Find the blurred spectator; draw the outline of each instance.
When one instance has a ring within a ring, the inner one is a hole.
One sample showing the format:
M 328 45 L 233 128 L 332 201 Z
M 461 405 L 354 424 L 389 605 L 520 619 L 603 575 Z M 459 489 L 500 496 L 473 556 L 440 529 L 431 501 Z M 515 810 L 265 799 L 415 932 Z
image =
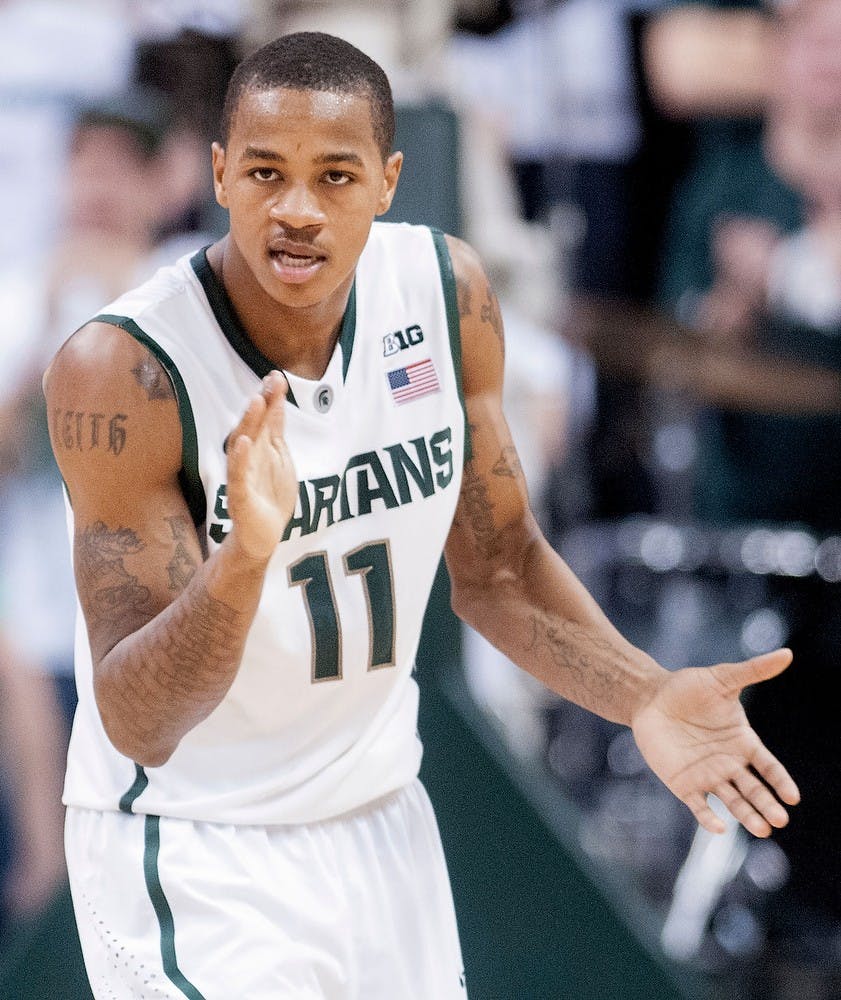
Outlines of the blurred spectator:
M 616 300 L 648 303 L 654 295 L 664 218 L 673 180 L 682 162 L 682 150 L 674 141 L 681 129 L 652 111 L 640 73 L 639 27 L 645 15 L 664 5 L 662 0 L 570 0 L 564 3 L 539 2 L 512 4 L 512 21 L 490 36 L 461 34 L 455 48 L 454 69 L 461 87 L 494 118 L 512 157 L 525 217 L 550 223 L 556 246 L 556 282 L 572 297 L 606 296 Z M 586 515 L 601 519 L 655 509 L 656 493 L 644 445 L 649 421 L 645 391 L 625 378 L 599 370 L 591 382 L 595 389 L 592 426 L 580 428 L 580 454 L 558 471 L 555 483 L 554 531 L 558 536 Z
M 172 113 L 171 126 L 163 142 L 161 157 L 166 161 L 167 193 L 171 203 L 165 227 L 158 232 L 159 241 L 200 231 L 216 238 L 226 230 L 225 212 L 214 199 L 209 145 L 219 137 L 216 133 L 228 80 L 238 60 L 240 27 L 244 16 L 238 3 L 213 6 L 201 16 L 195 11 L 180 24 L 173 8 L 157 8 L 157 18 L 152 18 L 153 6 L 144 8 L 145 20 L 137 25 L 138 35 L 136 54 L 135 79 L 140 86 L 151 88 L 165 95 Z M 162 248 L 173 258 L 178 256 L 179 245 Z
M 758 4 L 683 5 L 653 22 L 646 42 L 651 87 L 665 110 L 694 118 L 696 141 L 692 167 L 677 192 L 669 241 L 664 254 L 664 298 L 681 320 L 710 336 L 841 371 L 841 156 L 841 8 L 836 0 L 794 0 L 771 11 Z M 777 940 L 790 942 L 803 962 L 827 959 L 841 918 L 841 865 L 826 833 L 841 806 L 841 760 L 833 708 L 841 624 L 839 589 L 812 572 L 801 578 L 768 577 L 766 600 L 787 624 L 796 664 L 789 677 L 751 695 L 750 715 L 758 731 L 801 784 L 803 802 L 776 840 L 786 849 L 791 865 L 790 889 L 775 909 Z M 781 525 L 797 522 L 820 534 L 841 531 L 837 494 L 841 478 L 841 416 L 759 414 L 732 410 L 707 410 L 702 414 L 697 492 L 697 515 L 714 525 L 759 521 Z
M 360 48 L 381 64 L 390 80 L 397 102 L 427 96 L 432 89 L 441 92 L 443 60 L 456 4 L 455 0 L 404 0 L 400 4 L 389 0 L 249 0 L 251 18 L 245 32 L 245 45 L 254 47 L 277 35 L 298 31 L 316 30 L 338 35 Z
M 72 117 L 77 103 L 110 96 L 126 86 L 131 71 L 132 39 L 120 0 L 78 0 L 70 5 L 64 0 L 6 0 L 0 3 L 0 218 L 0 270 L 18 261 L 39 258 L 56 234 L 57 194 L 62 188 L 62 169 Z
M 62 726 L 60 712 L 50 678 L 28 663 L 4 635 L 0 637 L 0 811 L 6 835 L 0 834 L 0 939 L 10 923 L 34 917 L 50 900 L 65 877 L 63 842 L 63 809 L 61 803 L 63 772 Z

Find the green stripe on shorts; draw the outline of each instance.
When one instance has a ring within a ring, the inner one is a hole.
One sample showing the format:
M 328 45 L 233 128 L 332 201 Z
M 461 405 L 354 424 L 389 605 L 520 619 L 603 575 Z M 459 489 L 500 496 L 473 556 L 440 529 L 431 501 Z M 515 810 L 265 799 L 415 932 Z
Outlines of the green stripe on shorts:
M 158 919 L 160 930 L 161 954 L 164 972 L 173 984 L 190 1000 L 205 1000 L 202 994 L 184 975 L 178 967 L 175 949 L 173 914 L 161 886 L 158 869 L 158 860 L 160 845 L 160 816 L 146 815 L 145 821 L 144 875 L 149 896 Z

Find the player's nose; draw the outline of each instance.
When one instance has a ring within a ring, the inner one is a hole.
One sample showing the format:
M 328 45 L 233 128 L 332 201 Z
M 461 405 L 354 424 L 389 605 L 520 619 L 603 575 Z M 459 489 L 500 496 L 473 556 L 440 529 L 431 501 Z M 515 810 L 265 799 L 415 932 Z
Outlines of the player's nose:
M 270 210 L 272 219 L 291 229 L 302 229 L 323 224 L 325 220 L 325 214 L 316 193 L 306 184 L 288 185 L 273 203 Z

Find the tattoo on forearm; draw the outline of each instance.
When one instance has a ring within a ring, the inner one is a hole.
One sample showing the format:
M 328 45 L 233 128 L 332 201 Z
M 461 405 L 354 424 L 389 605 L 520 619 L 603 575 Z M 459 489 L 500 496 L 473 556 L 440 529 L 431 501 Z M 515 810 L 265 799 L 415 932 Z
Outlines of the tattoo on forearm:
M 457 276 L 456 281 L 457 305 L 460 319 L 466 318 L 472 314 L 471 301 L 472 296 L 470 282 L 463 277 Z
M 481 318 L 482 322 L 490 324 L 499 342 L 504 357 L 504 330 L 502 317 L 497 297 L 489 286 L 487 289 L 487 301 L 481 306 Z
M 171 605 L 171 614 L 162 626 L 148 652 L 155 660 L 162 653 L 162 662 L 171 665 L 173 674 L 168 683 L 170 687 L 180 674 L 186 690 L 193 691 L 198 674 L 208 667 L 218 666 L 228 671 L 232 659 L 237 658 L 242 642 L 238 626 L 241 614 L 228 605 L 212 596 L 202 585 L 195 593 L 185 594 L 186 601 Z M 168 669 L 158 664 L 158 670 Z
M 185 716 L 194 724 L 215 708 L 234 677 L 242 647 L 241 614 L 223 602 L 212 597 L 203 585 L 192 591 L 185 591 L 155 623 L 154 629 L 139 648 L 131 648 L 125 660 L 119 696 L 123 706 L 118 710 L 137 737 L 157 739 L 161 729 L 183 730 Z
M 97 521 L 83 531 L 77 544 L 77 568 L 84 591 L 90 595 L 91 609 L 97 621 L 116 619 L 146 611 L 150 596 L 150 590 L 139 582 L 126 568 L 124 558 L 142 551 L 146 547 L 133 530 L 122 528 L 110 531 L 103 522 Z
M 138 384 L 146 391 L 148 400 L 170 400 L 176 398 L 170 380 L 159 363 L 147 355 L 131 370 Z
M 479 551 L 486 558 L 492 558 L 497 549 L 497 535 L 493 518 L 493 504 L 490 498 L 488 486 L 484 479 L 477 473 L 472 462 L 467 462 L 464 470 L 461 497 L 463 513 L 469 523 Z
M 131 557 L 139 558 L 147 547 L 142 538 L 130 528 L 111 528 L 99 520 L 80 532 L 76 542 L 76 562 L 80 593 L 84 602 L 100 686 L 96 697 L 106 720 L 128 745 L 170 753 L 183 734 L 204 718 L 219 704 L 236 675 L 253 609 L 244 612 L 214 597 L 196 571 L 196 564 L 187 540 L 193 526 L 186 516 L 165 518 L 174 542 L 173 555 L 167 568 L 172 586 L 180 591 L 168 606 L 160 610 L 153 592 L 131 573 Z
M 52 418 L 52 437 L 55 444 L 68 450 L 80 450 L 103 449 L 116 456 L 122 452 L 126 442 L 126 423 L 128 416 L 120 412 L 107 417 L 105 413 L 82 411 L 66 410 L 54 408 Z
M 608 641 L 595 635 L 586 626 L 553 618 L 543 614 L 531 614 L 528 619 L 524 645 L 526 652 L 548 656 L 553 667 L 560 668 L 572 677 L 580 697 L 582 692 L 589 692 L 593 700 L 592 705 L 586 706 L 586 699 L 581 700 L 585 707 L 599 706 L 603 710 L 606 705 L 619 703 L 623 695 L 619 667 L 628 662 L 627 658 Z
M 167 566 L 167 570 L 169 574 L 170 589 L 177 592 L 182 591 L 190 581 L 195 573 L 198 565 L 184 544 L 190 530 L 190 522 L 185 516 L 174 516 L 166 519 L 170 527 L 176 546 L 171 559 Z
M 504 447 L 500 456 L 494 465 L 491 470 L 494 475 L 502 477 L 515 478 L 519 477 L 522 473 L 522 467 L 516 449 L 512 444 Z

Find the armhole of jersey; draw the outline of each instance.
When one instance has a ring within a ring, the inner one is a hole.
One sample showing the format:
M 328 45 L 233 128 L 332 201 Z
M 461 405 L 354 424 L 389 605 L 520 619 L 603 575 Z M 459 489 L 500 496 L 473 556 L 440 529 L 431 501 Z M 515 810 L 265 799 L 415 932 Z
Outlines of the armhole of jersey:
M 442 284 L 453 365 L 460 404 L 464 415 L 464 462 L 469 461 L 472 457 L 472 444 L 463 391 L 461 334 L 456 283 L 451 258 L 444 234 L 440 229 L 430 228 L 438 262 Z
M 199 473 L 197 434 L 194 415 L 185 384 L 176 365 L 160 345 L 147 335 L 133 319 L 119 315 L 101 314 L 94 317 L 93 321 L 106 323 L 121 328 L 150 351 L 163 367 L 169 378 L 176 396 L 182 432 L 182 465 L 178 476 L 179 482 L 194 523 L 198 527 L 205 523 L 207 506 L 206 497 Z

